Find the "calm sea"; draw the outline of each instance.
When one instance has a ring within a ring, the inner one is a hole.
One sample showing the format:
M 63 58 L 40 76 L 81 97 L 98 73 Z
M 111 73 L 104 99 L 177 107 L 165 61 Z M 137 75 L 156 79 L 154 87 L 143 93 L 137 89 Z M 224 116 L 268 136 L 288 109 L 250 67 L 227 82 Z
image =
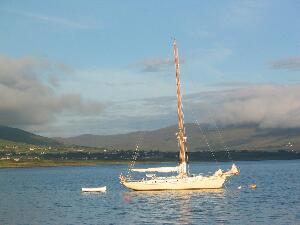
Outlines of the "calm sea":
M 161 192 L 132 192 L 122 187 L 118 181 L 118 174 L 126 172 L 126 165 L 104 165 L 84 167 L 33 168 L 21 169 L 0 169 L 0 225 L 28 224 L 32 225 L 55 224 L 300 224 L 300 160 L 287 161 L 236 162 L 241 170 L 241 175 L 234 178 L 226 184 L 226 189 L 217 192 L 185 191 Z M 200 172 L 212 172 L 219 166 L 224 169 L 229 167 L 230 163 L 192 163 L 189 168 L 195 173 Z M 85 194 L 80 192 L 81 187 L 105 186 L 109 189 L 106 193 L 92 194 Z M 253 190 L 247 187 L 251 183 L 257 183 L 257 189 Z

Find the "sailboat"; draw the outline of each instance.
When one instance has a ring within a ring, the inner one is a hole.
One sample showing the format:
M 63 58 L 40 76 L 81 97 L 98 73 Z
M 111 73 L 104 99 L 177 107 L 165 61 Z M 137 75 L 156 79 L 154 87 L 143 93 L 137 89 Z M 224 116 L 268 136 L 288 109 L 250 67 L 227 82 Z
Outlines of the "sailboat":
M 170 176 L 157 176 L 154 174 L 146 174 L 146 177 L 139 180 L 134 180 L 121 174 L 119 178 L 121 184 L 130 189 L 137 191 L 148 191 L 171 190 L 179 190 L 202 189 L 218 189 L 222 188 L 226 180 L 235 175 L 239 175 L 239 170 L 233 162 L 231 169 L 227 171 L 223 171 L 219 169 L 212 175 L 190 175 L 187 169 L 188 158 L 187 157 L 187 139 L 184 124 L 184 119 L 182 107 L 180 78 L 179 61 L 178 49 L 176 44 L 176 40 L 174 40 L 173 45 L 174 58 L 176 74 L 177 105 L 178 123 L 178 132 L 176 133 L 177 137 L 179 152 L 179 162 L 177 166 L 173 167 L 144 168 L 130 168 L 131 172 L 152 173 L 176 173 L 176 175 Z

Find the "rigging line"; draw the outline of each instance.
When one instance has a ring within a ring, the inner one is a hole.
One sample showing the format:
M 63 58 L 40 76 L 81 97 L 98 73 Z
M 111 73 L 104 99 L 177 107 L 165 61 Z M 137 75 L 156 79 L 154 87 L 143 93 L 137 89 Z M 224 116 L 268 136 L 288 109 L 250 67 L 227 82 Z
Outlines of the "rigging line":
M 210 144 L 209 143 L 208 139 L 204 132 L 204 131 L 200 125 L 199 121 L 197 120 L 192 107 L 190 109 L 192 113 L 192 115 L 195 119 L 195 121 L 205 141 L 207 146 L 208 146 L 208 148 L 216 163 L 219 168 L 220 168 L 220 166 L 215 154 L 214 153 L 212 148 Z M 183 88 L 183 92 L 186 92 L 185 87 L 184 85 Z M 192 81 L 191 86 L 194 86 L 194 84 Z M 186 66 L 187 70 L 188 68 L 188 63 Z
M 132 159 L 128 167 L 127 176 L 128 177 L 130 178 L 131 177 L 131 173 L 133 168 L 134 167 L 139 154 L 140 146 L 141 146 L 144 139 L 144 135 L 145 131 L 140 131 L 136 144 L 136 146 L 132 156 Z
M 198 125 L 199 130 L 200 130 L 203 137 L 207 145 L 209 150 L 213 157 L 215 161 L 215 162 L 220 169 L 220 166 L 215 154 L 214 153 L 212 148 L 210 144 L 209 143 L 208 139 L 204 132 L 204 131 L 200 125 L 199 121 L 197 119 L 195 120 L 197 125 Z
M 207 146 L 208 146 L 208 148 L 215 161 L 215 162 L 220 169 L 220 166 L 215 154 L 214 153 L 214 152 L 210 144 L 209 143 L 207 136 L 206 136 L 204 131 L 201 126 L 198 120 L 196 119 L 195 120 L 195 121 L 205 141 Z M 196 118 L 194 113 L 193 109 L 191 107 L 191 112 L 193 117 Z
M 212 118 L 210 119 L 212 120 L 217 131 L 219 136 L 219 138 L 221 142 L 224 146 L 224 148 L 227 153 L 229 159 L 233 162 L 234 162 L 232 156 L 231 156 L 229 148 L 226 144 L 223 138 L 222 131 L 217 125 L 216 121 Z
M 216 120 L 210 115 L 214 115 L 213 114 L 209 109 L 209 113 L 208 117 L 210 121 L 211 120 L 217 131 L 221 144 L 223 145 L 229 159 L 233 164 L 234 161 L 230 153 L 230 149 L 229 148 L 226 144 L 223 137 L 224 136 L 223 133 L 222 129 L 218 126 Z
M 219 129 L 216 122 L 213 118 L 209 116 L 210 119 L 214 122 L 214 126 L 216 127 L 219 137 L 219 138 L 221 141 L 221 142 L 224 146 L 224 148 L 227 153 L 229 159 L 233 162 L 233 158 L 232 158 L 230 153 L 229 150 L 228 146 L 226 145 L 224 140 L 222 136 L 222 130 Z M 205 138 L 208 143 L 208 140 L 205 135 L 202 129 L 202 134 Z M 192 108 L 190 108 L 193 116 L 195 117 L 195 115 Z M 183 89 L 183 92 L 185 92 L 185 86 Z M 201 128 L 200 124 L 196 124 L 200 127 L 198 128 Z M 193 81 L 191 85 L 194 86 L 194 85 Z M 217 161 L 216 157 L 214 156 L 215 160 Z M 209 112 L 210 115 L 213 113 Z M 215 155 L 212 153 L 214 152 L 210 152 L 213 154 L 211 155 Z
M 212 148 L 210 144 L 209 143 L 207 136 L 206 136 L 204 131 L 201 126 L 198 120 L 196 119 L 195 120 L 195 121 L 205 141 L 207 146 L 208 146 L 208 148 L 215 161 L 216 165 L 220 168 L 220 166 L 215 154 L 214 153 Z M 191 108 L 192 115 L 195 119 L 196 118 L 194 113 L 193 109 Z
M 195 121 L 205 141 L 207 146 L 208 146 L 208 148 L 215 161 L 215 162 L 220 169 L 220 166 L 212 147 L 209 143 L 207 136 L 201 126 L 198 120 L 196 118 Z M 195 115 L 193 109 L 191 109 L 192 114 L 195 119 Z

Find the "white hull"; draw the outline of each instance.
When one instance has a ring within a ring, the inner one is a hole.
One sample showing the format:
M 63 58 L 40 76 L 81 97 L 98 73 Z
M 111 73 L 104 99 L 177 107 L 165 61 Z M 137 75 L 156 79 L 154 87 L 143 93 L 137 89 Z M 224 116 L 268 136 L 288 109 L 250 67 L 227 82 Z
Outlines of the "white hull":
M 82 192 L 106 192 L 106 186 L 102 187 L 92 188 L 82 188 Z
M 224 183 L 226 179 L 232 176 L 240 174 L 238 168 L 233 164 L 230 170 L 224 172 L 220 169 L 216 171 L 213 175 L 209 176 L 204 176 L 200 175 L 196 176 L 183 176 L 177 175 L 179 176 L 163 177 L 152 177 L 152 179 L 147 180 L 141 179 L 143 180 L 135 181 L 127 180 L 124 176 L 120 176 L 120 182 L 126 187 L 133 190 L 140 191 L 148 191 L 171 190 L 188 190 L 195 189 L 193 190 L 200 189 L 218 189 L 223 188 Z
M 159 177 L 152 179 L 148 180 L 132 181 L 125 181 L 121 182 L 124 186 L 130 189 L 137 191 L 148 191 L 171 190 L 180 190 L 203 189 L 218 189 L 222 188 L 225 181 L 227 177 L 219 176 L 213 176 L 206 177 L 202 176 L 186 177 Z

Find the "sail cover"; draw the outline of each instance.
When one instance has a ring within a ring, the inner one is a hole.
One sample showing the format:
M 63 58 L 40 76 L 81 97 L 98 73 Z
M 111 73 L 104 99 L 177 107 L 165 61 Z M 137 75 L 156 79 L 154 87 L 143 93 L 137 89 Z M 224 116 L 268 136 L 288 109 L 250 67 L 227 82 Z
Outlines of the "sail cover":
M 132 169 L 132 171 L 137 172 L 160 172 L 165 173 L 174 172 L 178 172 L 179 168 L 178 166 L 176 167 L 159 167 L 153 168 L 137 169 Z

